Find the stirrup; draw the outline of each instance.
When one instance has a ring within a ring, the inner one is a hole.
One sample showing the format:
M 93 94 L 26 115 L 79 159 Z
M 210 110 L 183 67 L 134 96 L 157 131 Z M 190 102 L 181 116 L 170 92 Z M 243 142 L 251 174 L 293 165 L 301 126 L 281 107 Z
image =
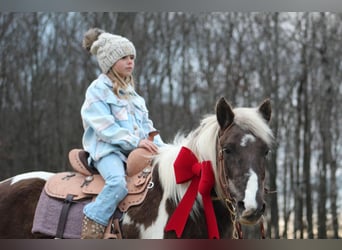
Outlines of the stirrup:
M 106 228 L 103 239 L 122 239 L 122 234 L 120 226 L 119 218 L 114 218 L 112 217 L 109 222 L 108 226 Z

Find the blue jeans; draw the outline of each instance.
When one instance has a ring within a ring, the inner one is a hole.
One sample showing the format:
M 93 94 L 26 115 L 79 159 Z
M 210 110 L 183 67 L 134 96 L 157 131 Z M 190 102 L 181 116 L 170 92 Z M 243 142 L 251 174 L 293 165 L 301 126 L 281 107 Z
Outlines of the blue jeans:
M 117 154 L 113 153 L 101 158 L 98 162 L 93 162 L 95 167 L 99 172 L 105 181 L 104 187 L 94 201 L 86 205 L 83 210 L 84 214 L 89 218 L 102 225 L 107 226 L 110 218 L 113 214 L 118 205 L 123 198 L 127 195 L 127 191 L 125 175 L 125 171 L 124 164 L 121 158 Z

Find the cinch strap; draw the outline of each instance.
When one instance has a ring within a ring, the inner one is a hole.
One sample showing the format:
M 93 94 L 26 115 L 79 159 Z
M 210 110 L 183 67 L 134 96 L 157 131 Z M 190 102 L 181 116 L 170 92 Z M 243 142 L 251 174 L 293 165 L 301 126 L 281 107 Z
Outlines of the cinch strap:
M 71 205 L 73 201 L 73 198 L 74 196 L 70 194 L 68 194 L 64 201 L 64 203 L 61 211 L 57 228 L 56 234 L 56 238 L 62 239 L 63 237 L 65 227 L 69 211 Z

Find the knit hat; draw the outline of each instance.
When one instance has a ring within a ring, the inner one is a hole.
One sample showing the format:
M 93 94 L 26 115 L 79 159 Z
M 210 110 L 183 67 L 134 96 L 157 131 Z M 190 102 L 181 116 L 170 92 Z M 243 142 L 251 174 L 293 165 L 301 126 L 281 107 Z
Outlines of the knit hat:
M 112 66 L 120 59 L 126 56 L 132 55 L 136 58 L 136 51 L 134 46 L 132 42 L 131 42 L 126 38 L 121 36 L 103 32 L 98 37 L 93 43 L 90 48 L 90 52 L 94 55 L 96 55 L 99 65 L 103 73 L 107 73 Z

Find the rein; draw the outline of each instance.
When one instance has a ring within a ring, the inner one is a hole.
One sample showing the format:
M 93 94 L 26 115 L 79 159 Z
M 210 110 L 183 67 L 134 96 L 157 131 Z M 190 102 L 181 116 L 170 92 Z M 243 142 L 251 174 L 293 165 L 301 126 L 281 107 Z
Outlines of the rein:
M 229 131 L 234 124 L 236 123 L 232 122 L 225 130 L 220 133 L 220 131 L 217 139 L 218 159 L 218 167 L 219 183 L 221 190 L 223 193 L 223 200 L 231 216 L 231 221 L 233 225 L 233 239 L 243 239 L 243 234 L 241 225 L 237 220 L 237 213 L 236 208 L 234 204 L 234 200 L 231 196 L 229 190 L 228 176 L 225 169 L 224 165 L 224 161 L 223 154 L 225 150 L 220 143 L 220 139 L 222 136 L 223 132 Z M 265 232 L 263 222 L 263 220 L 260 220 L 260 230 L 261 238 L 265 240 Z M 217 198 L 220 199 L 222 198 Z

